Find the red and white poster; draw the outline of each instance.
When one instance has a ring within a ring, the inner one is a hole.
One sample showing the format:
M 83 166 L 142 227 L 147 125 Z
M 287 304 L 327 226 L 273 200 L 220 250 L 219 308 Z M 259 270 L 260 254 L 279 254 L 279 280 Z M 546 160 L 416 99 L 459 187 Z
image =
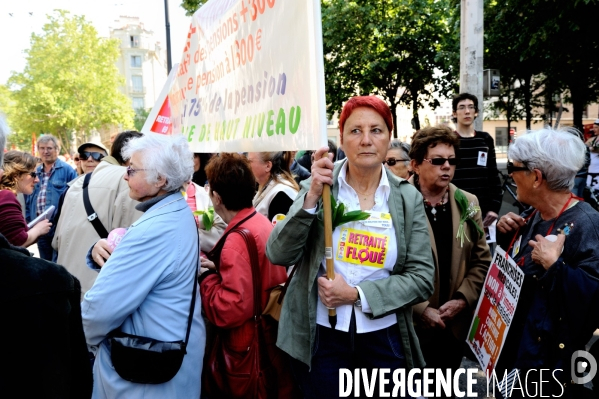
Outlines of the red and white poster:
M 482 369 L 488 372 L 492 371 L 496 365 L 513 319 L 524 279 L 524 273 L 510 257 L 506 257 L 505 251 L 497 246 L 492 263 L 488 271 L 471 326 L 467 343 L 477 358 Z

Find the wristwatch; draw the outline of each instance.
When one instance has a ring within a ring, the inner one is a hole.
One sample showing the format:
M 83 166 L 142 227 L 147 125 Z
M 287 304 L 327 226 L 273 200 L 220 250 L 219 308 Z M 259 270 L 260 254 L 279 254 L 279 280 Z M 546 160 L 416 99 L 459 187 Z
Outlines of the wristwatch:
M 357 287 L 356 286 L 357 295 L 357 299 L 354 303 L 354 307 L 355 306 L 361 309 L 362 307 L 361 299 L 360 297 L 360 293 Z

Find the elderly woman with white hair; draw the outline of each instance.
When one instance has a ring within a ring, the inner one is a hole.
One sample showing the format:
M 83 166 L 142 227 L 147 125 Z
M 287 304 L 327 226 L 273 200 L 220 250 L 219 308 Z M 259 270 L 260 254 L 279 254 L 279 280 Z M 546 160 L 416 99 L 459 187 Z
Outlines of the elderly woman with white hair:
M 575 384 L 572 377 L 576 371 L 571 369 L 571 359 L 575 351 L 583 350 L 599 324 L 599 214 L 586 203 L 571 193 L 576 174 L 583 164 L 585 153 L 584 145 L 578 137 L 565 131 L 543 129 L 520 136 L 510 148 L 509 157 L 514 161 L 508 163 L 508 171 L 517 185 L 518 200 L 532 206 L 520 216 L 510 212 L 498 221 L 498 242 L 522 269 L 525 277 L 514 317 L 496 369 L 499 376 L 505 370 L 519 369 L 522 383 L 534 384 L 542 381 L 542 392 L 547 395 L 566 397 L 581 397 L 582 385 Z M 540 369 L 550 369 L 553 377 L 547 372 L 543 379 Z M 528 389 L 540 389 L 531 385 Z
M 409 152 L 410 154 L 410 144 L 395 139 L 390 142 L 385 159 L 383 162 L 390 171 L 395 175 L 404 179 L 409 179 L 411 170 Z
M 130 226 L 116 247 L 110 240 L 100 240 L 88 251 L 87 266 L 101 270 L 93 286 L 85 295 L 82 304 L 82 318 L 88 346 L 98 347 L 94 368 L 93 398 L 125 397 L 130 398 L 198 398 L 200 394 L 200 379 L 205 343 L 205 327 L 201 314 L 201 301 L 197 291 L 197 274 L 199 248 L 198 235 L 194 218 L 181 192 L 183 185 L 190 179 L 193 172 L 193 156 L 183 136 L 162 136 L 150 134 L 129 141 L 123 150 L 124 157 L 131 160 L 124 179 L 129 183 L 131 198 L 141 202 L 136 208 L 145 214 Z M 149 384 L 130 382 L 113 363 L 115 352 L 111 337 L 122 333 L 145 337 L 164 342 L 183 341 L 187 343 L 186 353 L 176 375 L 166 382 Z

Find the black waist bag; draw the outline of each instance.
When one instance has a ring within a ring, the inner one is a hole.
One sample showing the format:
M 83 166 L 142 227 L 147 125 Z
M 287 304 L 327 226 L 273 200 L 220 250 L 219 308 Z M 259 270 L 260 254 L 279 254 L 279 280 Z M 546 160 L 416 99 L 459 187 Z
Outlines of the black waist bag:
M 159 341 L 146 337 L 127 334 L 115 329 L 110 335 L 109 339 L 111 347 L 111 358 L 114 368 L 121 378 L 131 382 L 143 384 L 161 384 L 169 381 L 179 372 L 186 350 L 186 342 L 182 341 L 168 342 Z

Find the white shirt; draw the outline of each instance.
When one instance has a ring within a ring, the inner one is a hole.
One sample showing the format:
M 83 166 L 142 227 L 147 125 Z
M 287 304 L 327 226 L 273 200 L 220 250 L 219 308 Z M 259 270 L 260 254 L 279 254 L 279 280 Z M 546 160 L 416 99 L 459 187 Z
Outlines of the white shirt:
M 337 330 L 348 332 L 351 318 L 352 311 L 355 307 L 356 331 L 362 333 L 377 331 L 398 323 L 394 313 L 375 320 L 369 318 L 363 313 L 372 313 L 367 299 L 358 284 L 363 281 L 370 281 L 382 279 L 389 277 L 394 267 L 397 257 L 396 235 L 389 213 L 388 199 L 390 192 L 389 182 L 381 163 L 381 178 L 375 194 L 375 203 L 372 209 L 367 211 L 371 214 L 371 218 L 366 221 L 351 222 L 337 227 L 333 232 L 334 273 L 342 275 L 347 284 L 358 289 L 362 304 L 362 309 L 351 305 L 343 305 L 337 308 Z M 338 177 L 339 188 L 337 201 L 345 203 L 346 211 L 360 210 L 358 194 L 346 181 L 347 163 L 342 168 Z M 317 307 L 317 323 L 330 328 L 328 310 L 319 299 Z M 322 275 L 326 275 L 325 262 L 324 258 L 321 267 Z M 315 212 L 316 208 L 307 211 Z

